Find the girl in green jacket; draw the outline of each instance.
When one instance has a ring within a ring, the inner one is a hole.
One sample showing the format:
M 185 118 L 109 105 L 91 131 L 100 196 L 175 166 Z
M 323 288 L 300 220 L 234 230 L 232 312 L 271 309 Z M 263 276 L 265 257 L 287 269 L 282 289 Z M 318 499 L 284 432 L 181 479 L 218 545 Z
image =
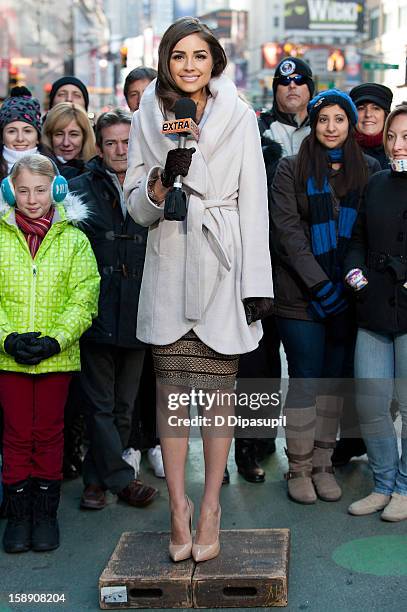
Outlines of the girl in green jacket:
M 79 198 L 68 193 L 67 184 L 51 160 L 37 153 L 21 158 L 1 185 L 0 212 L 0 402 L 4 410 L 3 474 L 8 522 L 3 539 L 5 552 L 44 551 L 59 547 L 59 531 L 56 515 L 59 502 L 63 446 L 64 408 L 72 372 L 80 369 L 79 339 L 97 313 L 99 277 L 96 261 L 89 240 L 74 224 L 86 218 L 86 207 Z

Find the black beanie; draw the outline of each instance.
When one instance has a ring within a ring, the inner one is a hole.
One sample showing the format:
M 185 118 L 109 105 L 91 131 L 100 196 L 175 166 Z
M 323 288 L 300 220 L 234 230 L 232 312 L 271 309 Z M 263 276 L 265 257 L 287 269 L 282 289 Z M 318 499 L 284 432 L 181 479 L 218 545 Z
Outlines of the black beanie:
M 89 94 L 87 89 L 85 85 L 82 81 L 77 78 L 73 76 L 64 76 L 59 79 L 53 83 L 49 96 L 49 107 L 52 108 L 54 99 L 58 90 L 63 86 L 69 84 L 76 86 L 81 91 L 84 98 L 85 106 L 86 110 L 88 110 L 89 102 Z
M 282 76 L 289 76 L 293 74 L 297 74 L 305 76 L 307 79 L 306 85 L 307 84 L 310 94 L 310 98 L 312 98 L 314 93 L 314 85 L 312 71 L 309 65 L 303 60 L 296 57 L 289 56 L 282 59 L 276 67 L 273 80 L 273 89 L 274 99 L 276 96 L 276 91 L 279 84 L 279 78 Z
M 365 102 L 375 103 L 387 112 L 390 112 L 393 98 L 393 93 L 389 88 L 383 85 L 375 83 L 364 83 L 353 88 L 349 94 L 356 106 Z

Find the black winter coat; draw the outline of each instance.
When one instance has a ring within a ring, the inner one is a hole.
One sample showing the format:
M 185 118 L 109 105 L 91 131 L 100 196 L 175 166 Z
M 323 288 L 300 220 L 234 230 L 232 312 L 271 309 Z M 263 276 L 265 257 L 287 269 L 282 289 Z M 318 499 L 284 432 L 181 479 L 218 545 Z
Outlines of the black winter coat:
M 96 257 L 101 278 L 98 317 L 94 320 L 90 329 L 84 334 L 83 339 L 128 348 L 142 348 L 146 346 L 136 338 L 137 309 L 143 270 L 148 229 L 137 225 L 128 213 L 123 217 L 119 194 L 104 166 L 100 157 L 95 157 L 87 163 L 88 172 L 70 181 L 69 189 L 83 196 L 89 209 L 89 217 L 79 226 L 89 238 Z
M 407 289 L 403 286 L 407 281 L 407 173 L 396 173 L 389 170 L 383 170 L 370 178 L 359 214 L 353 231 L 351 243 L 345 262 L 344 273 L 354 268 L 361 268 L 369 282 L 363 289 L 356 293 L 358 326 L 381 333 L 407 333 Z
M 377 160 L 379 162 L 381 169 L 389 169 L 389 161 L 384 149 L 384 145 L 379 145 L 374 147 L 365 147 L 361 146 L 363 152 Z
M 62 164 L 58 159 L 57 164 L 60 174 L 63 176 L 69 181 L 83 174 L 87 171 L 87 164 L 82 160 L 78 159 L 74 159 Z

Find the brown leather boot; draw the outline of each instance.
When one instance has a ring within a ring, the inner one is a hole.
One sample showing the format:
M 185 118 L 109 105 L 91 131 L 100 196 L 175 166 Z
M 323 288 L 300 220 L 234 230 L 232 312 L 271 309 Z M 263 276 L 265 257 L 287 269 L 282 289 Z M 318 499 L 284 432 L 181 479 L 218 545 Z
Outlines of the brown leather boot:
M 159 493 L 157 489 L 151 486 L 143 484 L 140 480 L 133 480 L 123 489 L 117 493 L 119 499 L 132 506 L 139 507 L 143 507 L 152 502 Z
M 335 478 L 331 459 L 336 443 L 336 438 L 343 402 L 343 398 L 332 396 L 318 396 L 316 403 L 316 409 L 317 415 L 316 422 L 315 443 L 314 454 L 312 462 L 312 479 L 318 496 L 321 500 L 328 501 L 338 501 L 342 495 L 342 491 Z
M 288 487 L 288 494 L 291 499 L 299 503 L 306 504 L 314 504 L 317 498 L 311 476 L 312 472 L 312 462 L 314 442 L 316 417 L 315 406 L 297 409 L 288 409 L 285 411 L 286 419 L 286 452 L 289 462 L 289 470 L 285 475 Z

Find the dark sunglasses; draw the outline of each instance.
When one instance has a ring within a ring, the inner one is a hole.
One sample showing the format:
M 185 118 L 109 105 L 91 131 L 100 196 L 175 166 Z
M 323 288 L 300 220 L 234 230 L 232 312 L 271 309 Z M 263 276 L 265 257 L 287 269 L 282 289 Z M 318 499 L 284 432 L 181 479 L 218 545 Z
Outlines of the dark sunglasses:
M 296 75 L 294 76 L 282 76 L 278 77 L 278 85 L 288 86 L 291 82 L 293 82 L 297 85 L 302 85 L 306 84 L 307 80 L 307 78 L 303 75 Z

